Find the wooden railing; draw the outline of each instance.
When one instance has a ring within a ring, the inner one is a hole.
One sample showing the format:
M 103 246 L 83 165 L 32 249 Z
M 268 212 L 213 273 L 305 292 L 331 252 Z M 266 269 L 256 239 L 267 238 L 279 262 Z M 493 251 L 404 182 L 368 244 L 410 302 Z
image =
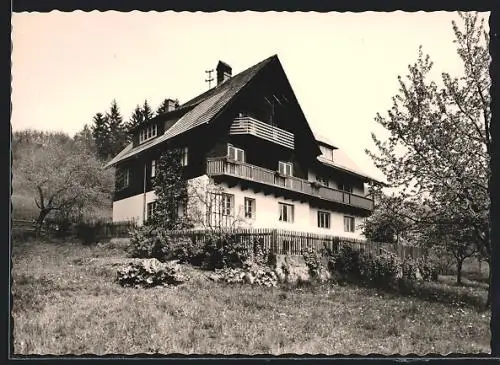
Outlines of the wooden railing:
M 373 210 L 373 201 L 368 198 L 339 190 L 311 183 L 310 181 L 291 176 L 283 176 L 274 171 L 246 163 L 238 162 L 229 160 L 225 157 L 221 158 L 213 158 L 207 159 L 207 175 L 211 176 L 226 175 L 233 176 L 269 185 L 276 186 L 293 191 L 321 198 L 322 199 L 347 205 L 368 210 Z
M 250 117 L 240 117 L 235 119 L 230 128 L 230 135 L 250 134 L 255 136 L 281 145 L 294 150 L 294 137 L 293 133 L 284 130 L 270 125 Z

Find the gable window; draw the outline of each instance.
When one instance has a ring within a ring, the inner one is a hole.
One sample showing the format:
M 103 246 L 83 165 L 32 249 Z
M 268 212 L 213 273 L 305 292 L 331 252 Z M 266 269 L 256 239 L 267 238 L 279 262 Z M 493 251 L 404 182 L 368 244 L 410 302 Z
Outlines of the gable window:
M 153 124 L 145 127 L 140 131 L 139 136 L 139 142 L 142 143 L 157 136 L 157 124 Z
M 323 176 L 318 175 L 316 178 L 316 181 L 320 184 L 326 187 L 329 187 L 329 182 L 328 178 L 327 178 Z
M 150 175 L 152 178 L 156 176 L 156 160 L 152 160 L 151 163 L 151 171 Z
M 344 216 L 344 231 L 347 232 L 354 232 L 355 230 L 355 218 L 351 216 Z
M 244 202 L 244 204 L 245 218 L 255 219 L 255 199 L 245 197 Z
M 319 211 L 317 213 L 317 223 L 319 228 L 325 228 L 329 229 L 330 227 L 330 214 L 329 212 Z
M 280 203 L 279 204 L 279 221 L 288 222 L 293 223 L 294 219 L 294 206 L 290 204 Z
M 188 147 L 185 147 L 181 149 L 181 165 L 183 166 L 187 166 L 188 164 Z
M 333 151 L 332 149 L 325 146 L 320 146 L 320 150 L 322 154 L 322 157 L 329 160 L 333 161 Z
M 245 151 L 242 149 L 235 147 L 231 145 L 228 145 L 228 150 L 227 155 L 230 160 L 236 161 L 245 162 Z
M 152 218 L 156 208 L 157 203 L 155 202 L 157 201 L 154 201 L 147 204 L 147 215 L 146 220 L 150 220 Z
M 128 168 L 118 168 L 116 174 L 116 186 L 117 190 L 120 190 L 128 187 L 129 185 L 129 177 L 130 173 Z
M 293 164 L 289 162 L 279 161 L 279 163 L 278 170 L 281 175 L 288 176 L 292 176 L 293 174 Z

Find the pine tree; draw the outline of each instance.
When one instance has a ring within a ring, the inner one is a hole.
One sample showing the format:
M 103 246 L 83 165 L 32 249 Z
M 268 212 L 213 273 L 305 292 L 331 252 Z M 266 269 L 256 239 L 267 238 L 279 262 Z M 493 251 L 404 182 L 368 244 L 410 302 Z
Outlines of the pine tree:
M 97 154 L 97 150 L 95 141 L 91 128 L 87 125 L 89 124 L 85 124 L 83 129 L 77 133 L 75 135 L 73 139 L 78 147 L 81 148 L 85 149 L 89 151 L 95 155 Z
M 97 152 L 99 159 L 104 160 L 108 159 L 111 154 L 110 135 L 110 131 L 108 118 L 101 113 L 96 113 L 93 119 L 93 124 L 91 128 L 93 137 L 95 141 Z
M 111 106 L 110 111 L 106 115 L 109 122 L 110 138 L 110 149 L 113 156 L 120 152 L 125 146 L 128 138 L 126 128 L 123 123 L 123 119 L 120 113 L 116 100 L 113 100 Z
M 153 118 L 154 116 L 153 110 L 151 108 L 146 98 L 142 108 L 142 113 L 144 122 L 149 120 Z
M 129 134 L 131 130 L 136 127 L 140 125 L 144 122 L 144 118 L 141 107 L 137 105 L 127 124 L 127 131 Z

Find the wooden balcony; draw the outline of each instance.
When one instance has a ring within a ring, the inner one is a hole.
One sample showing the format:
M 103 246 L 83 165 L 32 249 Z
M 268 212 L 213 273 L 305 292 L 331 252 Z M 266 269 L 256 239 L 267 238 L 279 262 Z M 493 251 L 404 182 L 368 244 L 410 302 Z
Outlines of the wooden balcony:
M 230 134 L 233 135 L 246 135 L 244 134 L 252 135 L 265 140 L 270 141 L 288 148 L 294 149 L 294 137 L 293 133 L 284 130 L 270 125 L 250 117 L 239 117 L 234 120 L 230 128 Z
M 320 185 L 309 181 L 291 176 L 285 176 L 278 174 L 278 172 L 245 163 L 228 160 L 226 157 L 221 158 L 215 158 L 207 159 L 207 176 L 219 176 L 223 175 L 232 176 L 239 178 L 286 189 L 292 191 L 316 197 L 321 199 L 371 211 L 373 208 L 373 201 L 369 198 Z

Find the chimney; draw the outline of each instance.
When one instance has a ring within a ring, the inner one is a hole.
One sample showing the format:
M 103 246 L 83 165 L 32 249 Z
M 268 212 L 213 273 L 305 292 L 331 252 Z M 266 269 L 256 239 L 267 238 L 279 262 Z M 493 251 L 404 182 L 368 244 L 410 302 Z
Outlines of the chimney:
M 168 99 L 166 100 L 167 106 L 167 112 L 173 111 L 179 107 L 179 104 L 178 100 Z
M 216 68 L 217 76 L 217 85 L 221 84 L 230 78 L 231 78 L 232 72 L 232 68 L 227 64 L 221 61 L 219 61 Z

